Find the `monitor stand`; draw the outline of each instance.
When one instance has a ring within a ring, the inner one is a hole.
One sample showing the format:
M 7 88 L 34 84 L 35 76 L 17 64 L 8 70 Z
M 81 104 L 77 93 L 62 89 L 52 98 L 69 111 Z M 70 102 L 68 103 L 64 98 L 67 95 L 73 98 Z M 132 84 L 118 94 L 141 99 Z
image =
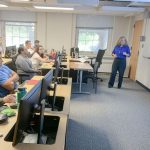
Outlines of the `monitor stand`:
M 56 94 L 57 82 L 55 82 L 54 85 L 54 91 L 53 96 L 52 107 L 52 111 L 58 111 L 58 109 L 55 105 L 56 99 Z
M 46 141 L 44 140 L 45 138 L 43 140 L 42 133 L 44 121 L 44 116 L 45 104 L 46 102 L 44 98 L 41 102 L 41 106 L 40 115 L 40 124 L 38 134 L 37 144 L 45 144 Z

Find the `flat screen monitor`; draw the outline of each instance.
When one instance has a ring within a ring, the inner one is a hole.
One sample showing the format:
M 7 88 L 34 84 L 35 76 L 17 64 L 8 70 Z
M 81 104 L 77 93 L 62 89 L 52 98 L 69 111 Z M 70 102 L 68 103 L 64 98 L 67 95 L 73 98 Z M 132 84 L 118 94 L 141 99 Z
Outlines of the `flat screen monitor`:
M 48 86 L 49 88 L 51 81 L 52 83 L 53 75 L 53 70 L 50 70 L 44 77 L 42 80 L 42 85 L 41 94 L 40 98 L 41 100 L 46 99 L 47 95 Z
M 59 73 L 60 63 L 59 58 L 56 62 L 55 66 L 54 79 L 54 80 L 52 81 L 57 82 L 57 78 Z
M 12 55 L 15 55 L 17 53 L 17 49 L 16 46 L 12 46 Z
M 37 85 L 34 85 L 36 86 L 22 98 L 20 102 L 18 114 L 17 121 L 15 127 L 13 139 L 13 146 L 14 146 L 19 143 L 23 140 L 25 136 L 24 133 L 27 132 L 31 124 L 32 118 L 33 120 L 33 115 L 35 110 L 35 106 L 38 105 L 39 105 L 40 97 L 41 93 L 42 81 L 39 81 Z
M 6 47 L 5 56 L 5 58 L 10 58 L 11 56 L 16 54 L 17 50 L 16 51 L 16 46 L 8 46 L 10 47 Z

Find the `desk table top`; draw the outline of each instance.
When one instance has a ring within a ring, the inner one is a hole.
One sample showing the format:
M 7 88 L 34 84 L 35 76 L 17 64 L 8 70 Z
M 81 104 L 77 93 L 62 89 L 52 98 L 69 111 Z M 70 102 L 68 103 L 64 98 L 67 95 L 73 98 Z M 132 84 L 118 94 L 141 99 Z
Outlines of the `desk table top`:
M 7 64 L 12 62 L 12 59 L 10 58 L 2 58 L 3 62 L 3 64 Z
M 88 70 L 86 71 L 90 70 L 94 70 L 93 69 L 89 63 L 75 62 L 70 62 L 70 69 L 79 70 Z

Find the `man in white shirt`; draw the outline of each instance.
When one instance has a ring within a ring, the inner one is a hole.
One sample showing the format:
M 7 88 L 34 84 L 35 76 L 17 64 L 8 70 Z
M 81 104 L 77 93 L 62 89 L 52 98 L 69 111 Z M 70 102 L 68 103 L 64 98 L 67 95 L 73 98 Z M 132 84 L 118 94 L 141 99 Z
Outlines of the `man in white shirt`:
M 25 43 L 25 47 L 28 51 L 30 55 L 31 56 L 34 52 L 34 48 L 33 50 L 31 41 L 27 40 Z

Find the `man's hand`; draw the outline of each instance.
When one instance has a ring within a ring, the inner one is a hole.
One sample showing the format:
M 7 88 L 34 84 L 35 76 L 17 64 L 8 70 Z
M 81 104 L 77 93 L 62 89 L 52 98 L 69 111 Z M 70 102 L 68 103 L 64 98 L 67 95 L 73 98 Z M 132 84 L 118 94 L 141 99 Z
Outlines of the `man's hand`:
M 4 96 L 3 102 L 6 103 L 15 103 L 16 101 L 16 96 L 11 94 L 9 96 L 8 94 L 5 98 Z

